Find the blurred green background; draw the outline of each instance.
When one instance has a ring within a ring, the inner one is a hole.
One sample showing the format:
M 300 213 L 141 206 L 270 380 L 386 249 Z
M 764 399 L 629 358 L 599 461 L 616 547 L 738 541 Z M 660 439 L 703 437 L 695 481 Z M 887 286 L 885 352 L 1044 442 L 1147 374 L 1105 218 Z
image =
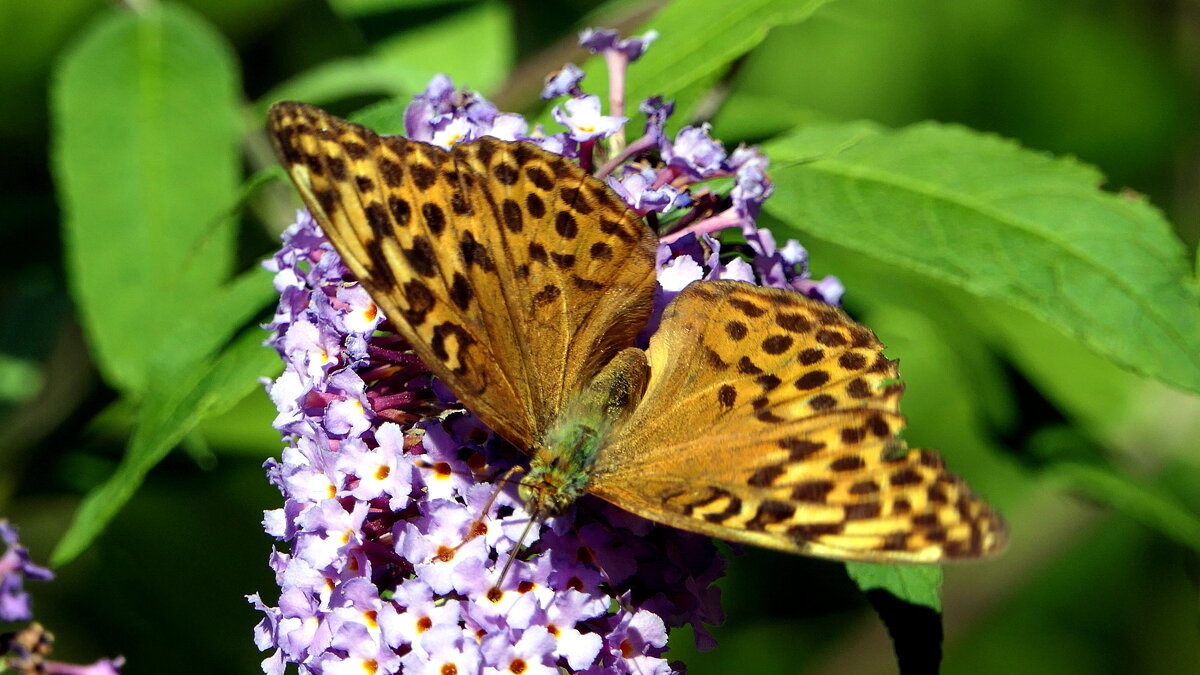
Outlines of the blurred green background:
M 847 308 L 872 326 L 903 365 L 910 442 L 941 448 L 952 466 L 1005 511 L 1014 534 L 1010 552 L 996 561 L 947 567 L 944 575 L 945 673 L 1200 673 L 1200 439 L 1200 398 L 1122 370 L 1073 339 L 1011 308 L 990 304 L 913 271 L 865 259 L 831 234 L 796 234 L 810 250 L 816 275 L 837 274 L 848 286 Z M 959 124 L 1096 166 L 1108 177 L 1107 190 L 1143 194 L 1169 218 L 1193 259 L 1200 228 L 1200 2 L 1111 0 L 949 2 L 944 0 L 840 1 L 793 11 L 783 3 L 758 3 L 780 20 L 716 77 L 688 91 L 724 143 L 760 142 L 800 125 L 866 119 L 896 128 L 926 120 Z M 158 404 L 155 374 L 170 373 L 171 353 L 151 354 L 141 372 L 97 365 L 94 332 L 81 328 L 81 306 L 104 307 L 96 299 L 153 286 L 157 268 L 194 263 L 156 259 L 153 241 L 137 248 L 64 234 L 63 218 L 94 207 L 64 198 L 74 161 L 55 154 L 84 132 L 98 139 L 85 162 L 104 163 L 121 143 L 141 141 L 118 127 L 86 124 L 90 100 L 111 120 L 110 82 L 71 72 L 96 37 L 149 2 L 0 2 L 0 209 L 4 252 L 0 369 L 0 512 L 18 525 L 36 560 L 46 561 L 88 492 L 112 475 L 144 411 Z M 162 219 L 209 208 L 190 250 L 226 247 L 229 263 L 204 273 L 221 277 L 250 269 L 271 252 L 294 204 L 283 183 L 248 179 L 274 164 L 261 131 L 264 108 L 277 98 L 298 97 L 346 114 L 385 98 L 407 101 L 437 71 L 480 91 L 506 109 L 536 115 L 541 77 L 567 60 L 584 61 L 573 34 L 591 24 L 635 30 L 662 5 L 642 2 L 445 2 L 437 0 L 192 0 L 182 17 L 209 30 L 174 48 L 197 59 L 196 92 L 230 92 L 242 110 L 239 118 L 201 121 L 244 130 L 241 145 L 209 148 L 191 136 L 165 135 L 156 142 L 172 150 L 155 181 L 177 191 L 192 164 L 226 158 L 226 185 L 186 202 L 161 201 L 146 208 Z M 271 368 L 261 356 L 223 388 L 223 401 L 170 399 L 174 410 L 220 412 L 184 435 L 96 542 L 48 583 L 33 586 L 36 617 L 58 636 L 56 657 L 81 661 L 122 653 L 130 660 L 125 673 L 256 673 L 261 657 L 250 640 L 258 616 L 242 597 L 257 590 L 273 601 L 274 583 L 265 563 L 273 541 L 260 531 L 261 511 L 279 505 L 260 465 L 280 448 L 271 405 L 253 379 Z M 723 593 L 728 616 L 713 653 L 694 654 L 685 631 L 674 634 L 672 656 L 687 660 L 691 673 L 893 672 L 897 667 L 885 630 L 840 565 L 750 549 L 733 557 Z M 215 339 L 185 325 L 164 338 L 166 344 L 225 339 L 263 317 L 270 282 L 252 273 L 239 297 L 261 297 L 250 314 Z M 126 313 L 130 329 L 187 315 L 171 303 L 148 302 Z M 70 283 L 68 270 L 98 258 L 114 261 L 105 285 Z M 137 354 L 150 347 L 109 335 L 109 349 Z M 130 127 L 139 123 L 139 99 L 128 102 Z M 204 70 L 219 56 L 232 70 Z M 251 348 L 261 335 L 242 333 Z

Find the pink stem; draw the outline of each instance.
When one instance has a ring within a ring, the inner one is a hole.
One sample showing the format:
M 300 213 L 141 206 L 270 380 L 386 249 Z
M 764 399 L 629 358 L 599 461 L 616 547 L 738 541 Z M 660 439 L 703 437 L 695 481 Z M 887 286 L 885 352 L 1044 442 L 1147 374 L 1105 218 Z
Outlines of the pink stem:
M 382 410 L 392 408 L 396 408 L 414 402 L 417 398 L 416 392 L 407 391 L 391 395 L 375 397 L 369 398 L 372 410 Z
M 605 61 L 609 72 L 609 115 L 617 117 L 624 117 L 625 76 L 629 58 L 623 53 L 614 49 L 609 49 L 604 52 Z M 620 154 L 625 145 L 625 135 L 623 127 L 610 137 L 610 146 L 615 154 Z
M 710 234 L 731 227 L 740 225 L 742 221 L 731 208 L 715 216 L 700 220 L 680 230 L 664 235 L 659 239 L 660 243 L 671 243 L 690 233 L 699 234 Z

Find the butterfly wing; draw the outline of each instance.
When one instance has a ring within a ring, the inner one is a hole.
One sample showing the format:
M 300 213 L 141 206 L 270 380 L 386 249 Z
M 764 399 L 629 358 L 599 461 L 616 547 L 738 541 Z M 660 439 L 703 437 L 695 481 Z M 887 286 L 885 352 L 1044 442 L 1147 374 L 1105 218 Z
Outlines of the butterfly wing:
M 655 236 L 608 188 L 570 161 L 525 142 L 504 142 L 489 137 L 445 149 L 395 136 L 382 136 L 304 103 L 277 103 L 269 112 L 269 129 L 278 154 L 309 209 L 353 273 L 424 362 L 488 426 L 524 450 L 543 433 L 567 397 L 579 392 L 614 354 L 631 344 L 650 313 L 654 283 Z
M 597 460 L 589 491 L 620 506 L 659 522 L 721 538 L 822 557 L 875 562 L 928 562 L 998 553 L 1007 540 L 1002 520 L 930 451 L 909 450 L 897 436 L 904 423 L 897 410 L 901 391 L 895 363 L 887 359 L 873 333 L 838 310 L 795 293 L 736 282 L 697 282 L 688 286 L 667 308 L 649 348 L 650 379 L 644 396 L 629 418 L 615 431 Z

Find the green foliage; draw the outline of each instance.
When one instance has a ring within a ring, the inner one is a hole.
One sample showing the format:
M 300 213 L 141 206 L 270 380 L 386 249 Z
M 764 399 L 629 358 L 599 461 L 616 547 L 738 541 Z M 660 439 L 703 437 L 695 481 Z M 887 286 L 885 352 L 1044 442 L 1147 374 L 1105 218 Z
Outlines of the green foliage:
M 678 128 L 693 114 L 706 89 L 717 81 L 732 63 L 760 44 L 772 28 L 802 21 L 830 0 L 760 0 L 732 3 L 715 0 L 700 0 L 688 3 L 674 3 L 666 7 L 647 23 L 646 28 L 658 30 L 659 38 L 636 67 L 636 76 L 630 79 L 628 98 L 631 108 L 648 96 L 659 95 L 675 99 L 681 115 L 671 121 Z
M 222 301 L 220 287 L 229 273 L 234 241 L 228 212 L 239 180 L 236 75 L 232 55 L 222 39 L 194 16 L 176 9 L 156 8 L 143 15 L 116 13 L 96 22 L 64 57 L 54 89 L 55 171 L 63 207 L 67 254 L 73 290 L 99 366 L 112 383 L 129 394 L 144 390 L 153 370 L 176 368 L 220 346 L 205 334 L 178 334 L 179 320 Z
M 56 174 L 65 215 L 64 228 L 73 292 L 99 368 L 121 393 L 144 404 L 120 470 L 87 498 L 54 554 L 54 563 L 63 564 L 81 553 L 132 495 L 144 476 L 206 414 L 241 399 L 252 389 L 255 376 L 272 366 L 260 356 L 248 360 L 245 348 L 227 350 L 214 363 L 209 360 L 235 332 L 259 314 L 272 293 L 267 275 L 257 271 L 228 284 L 235 244 L 231 210 L 237 203 L 239 129 L 235 66 L 227 45 L 198 16 L 170 7 L 154 7 L 142 15 L 113 14 L 97 22 L 64 57 L 54 91 Z M 239 379 L 225 382 L 226 371 L 236 366 Z
M 1160 532 L 1181 545 L 1200 551 L 1200 518 L 1172 495 L 1142 481 L 1109 467 L 1095 466 L 1078 462 L 1059 462 L 1046 472 L 1049 479 L 1060 484 L 1067 490 L 1085 493 L 1121 512 Z
M 195 0 L 188 5 L 130 1 L 135 10 L 84 2 L 11 3 L 0 10 L 1 135 L 18 171 L 0 189 L 12 251 L 0 348 L 0 403 L 9 423 L 0 434 L 0 497 L 41 561 L 52 555 L 60 580 L 36 598 L 41 618 L 85 659 L 125 651 L 134 675 L 185 652 L 204 655 L 172 672 L 259 672 L 241 593 L 270 590 L 266 536 L 222 539 L 233 522 L 255 531 L 262 510 L 280 506 L 260 467 L 279 447 L 241 429 L 270 429 L 271 414 L 256 380 L 280 367 L 256 325 L 268 318 L 274 289 L 259 265 L 296 203 L 285 188 L 259 189 L 279 176 L 260 128 L 265 108 L 282 97 L 331 106 L 383 131 L 398 132 L 404 103 L 439 71 L 494 97 L 504 107 L 547 122 L 546 104 L 532 99 L 544 74 L 571 59 L 586 69 L 585 90 L 605 94 L 604 64 L 572 45 L 579 27 L 622 24 L 624 35 L 655 28 L 661 36 L 630 70 L 626 115 L 647 95 L 662 94 L 678 102 L 672 133 L 700 112 L 720 139 L 760 143 L 771 156 L 776 193 L 765 205 L 779 239 L 796 236 L 809 250 L 815 275 L 835 274 L 846 283 L 848 311 L 872 326 L 902 364 L 909 443 L 936 448 L 1007 516 L 1014 536 L 1011 550 L 996 561 L 952 567 L 846 566 L 755 552 L 734 560 L 725 588 L 729 619 L 714 655 L 690 654 L 683 635 L 672 638 L 690 673 L 894 671 L 886 636 L 855 586 L 946 613 L 947 672 L 1182 672 L 1200 660 L 1193 569 L 1200 542 L 1200 300 L 1195 136 L 1194 79 L 1171 16 L 1126 0 L 1087 5 L 1006 0 L 968 8 L 929 0 L 871 3 L 866 0 L 564 4 L 551 13 L 493 0 L 286 0 L 234 3 Z M 138 641 L 166 615 L 205 617 L 203 636 Z M 112 580 L 141 605 L 115 600 L 90 614 Z M 203 449 L 204 473 L 173 448 Z M 172 577 L 171 559 L 186 559 L 188 579 Z M 77 365 L 86 352 L 96 373 Z
M 440 72 L 453 73 L 457 81 L 470 84 L 474 89 L 486 92 L 498 86 L 508 74 L 511 66 L 512 44 L 506 28 L 512 18 L 507 7 L 500 2 L 482 2 L 463 8 L 450 3 L 454 11 L 439 16 L 419 31 L 401 32 L 379 43 L 369 54 L 336 59 L 319 65 L 278 85 L 262 97 L 258 109 L 263 115 L 272 102 L 283 100 L 296 100 L 323 105 L 345 98 L 372 94 L 406 99 L 423 89 L 430 78 Z M 395 8 L 386 5 L 414 5 L 422 3 L 370 0 L 366 2 L 344 2 L 336 5 L 340 11 L 352 17 L 364 12 Z
M 1159 211 L 1136 196 L 1101 192 L 1102 176 L 1093 168 L 1021 149 L 1013 143 L 957 127 L 923 124 L 890 133 L 860 123 L 803 129 L 765 146 L 776 162 L 777 195 L 766 205 L 772 214 L 810 236 L 836 236 L 837 243 L 888 265 L 905 268 L 962 288 L 977 297 L 1011 303 L 1136 372 L 1200 393 L 1200 294 L 1183 246 Z
M 81 503 L 75 518 L 55 549 L 51 561 L 55 566 L 65 564 L 80 555 L 104 529 L 140 486 L 146 474 L 166 456 L 202 419 L 224 413 L 258 386 L 257 376 L 280 370 L 277 354 L 261 346 L 262 336 L 256 328 L 243 333 L 214 360 L 194 362 L 190 369 L 150 385 L 121 463 L 105 483 L 91 491 Z
M 942 580 L 942 569 L 938 566 L 888 565 L 861 563 L 847 563 L 846 567 L 848 574 L 863 591 L 882 590 L 910 603 L 926 606 L 936 611 L 941 611 L 940 588 Z

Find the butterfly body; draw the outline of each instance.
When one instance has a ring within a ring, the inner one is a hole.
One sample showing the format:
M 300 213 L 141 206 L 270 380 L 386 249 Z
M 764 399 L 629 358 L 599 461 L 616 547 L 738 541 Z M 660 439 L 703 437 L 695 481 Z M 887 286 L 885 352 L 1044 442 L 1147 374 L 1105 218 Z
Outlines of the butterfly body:
M 728 281 L 693 282 L 669 303 L 646 350 L 634 345 L 652 310 L 656 286 L 656 237 L 613 191 L 569 160 L 527 143 L 484 138 L 444 149 L 398 137 L 381 136 L 303 103 L 275 104 L 269 122 L 276 150 L 312 213 L 350 269 L 423 361 L 490 428 L 532 457 L 518 491 L 534 513 L 557 514 L 587 492 L 657 522 L 722 538 L 793 552 L 847 560 L 929 562 L 985 556 L 1002 550 L 1007 537 L 1000 517 L 929 451 L 908 449 L 898 435 L 904 423 L 897 406 L 903 387 L 874 334 L 838 310 L 797 293 Z
M 587 493 L 594 476 L 597 461 L 609 457 L 604 453 L 614 428 L 622 423 L 643 394 L 648 374 L 645 352 L 633 347 L 621 351 L 588 385 L 584 390 L 565 406 L 559 417 L 532 451 L 529 472 L 521 482 L 520 495 L 534 513 L 559 514 L 582 495 Z

